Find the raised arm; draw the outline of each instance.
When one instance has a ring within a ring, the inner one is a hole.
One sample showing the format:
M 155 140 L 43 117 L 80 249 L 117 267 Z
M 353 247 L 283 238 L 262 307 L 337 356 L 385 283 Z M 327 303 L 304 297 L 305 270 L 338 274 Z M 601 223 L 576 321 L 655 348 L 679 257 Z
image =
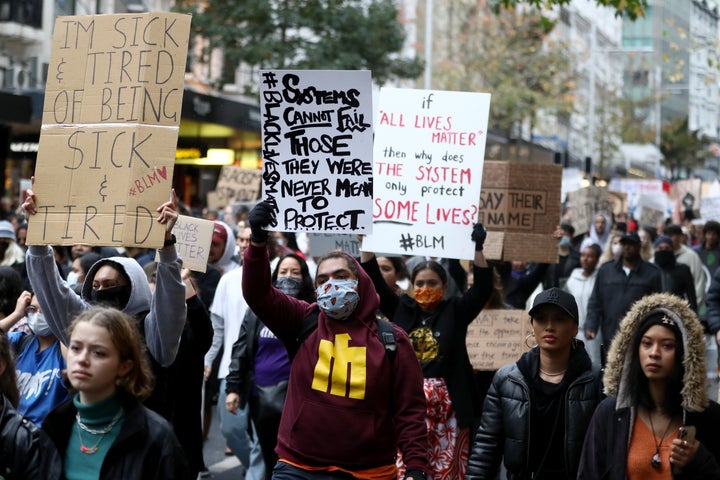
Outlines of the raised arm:
M 387 318 L 392 321 L 399 304 L 399 297 L 389 286 L 382 275 L 375 254 L 372 252 L 361 251 L 360 261 L 362 267 L 371 279 L 380 298 L 380 309 Z

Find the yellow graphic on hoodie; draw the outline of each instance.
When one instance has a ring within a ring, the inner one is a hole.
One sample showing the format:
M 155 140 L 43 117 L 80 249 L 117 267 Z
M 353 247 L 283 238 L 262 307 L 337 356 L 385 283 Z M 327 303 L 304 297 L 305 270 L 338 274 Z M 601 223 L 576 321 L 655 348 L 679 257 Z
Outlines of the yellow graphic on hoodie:
M 333 395 L 358 399 L 364 399 L 367 379 L 366 364 L 366 347 L 349 347 L 350 334 L 340 334 L 335 337 L 335 343 L 321 339 L 318 350 L 319 358 L 314 370 L 312 389 L 324 392 L 328 392 Z

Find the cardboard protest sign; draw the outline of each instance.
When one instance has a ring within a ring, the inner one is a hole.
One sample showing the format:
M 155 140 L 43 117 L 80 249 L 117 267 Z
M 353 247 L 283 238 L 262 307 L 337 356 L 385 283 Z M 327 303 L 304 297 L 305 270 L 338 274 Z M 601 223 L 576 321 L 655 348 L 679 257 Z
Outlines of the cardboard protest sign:
M 501 237 L 502 250 L 499 256 L 495 250 L 484 249 L 486 258 L 500 260 L 519 260 L 550 263 L 557 263 L 557 240 L 552 235 L 560 221 L 561 209 L 560 198 L 562 175 L 562 166 L 553 164 L 536 164 L 501 161 L 485 161 L 478 221 L 483 222 L 488 232 L 488 240 L 485 245 L 495 246 Z
M 185 268 L 199 272 L 205 272 L 207 267 L 209 250 L 212 241 L 214 221 L 188 216 L 180 215 L 176 223 L 173 228 L 173 233 L 176 237 L 176 248 Z
M 675 200 L 672 213 L 672 221 L 676 224 L 681 224 L 685 218 L 696 218 L 700 216 L 700 207 L 702 195 L 702 180 L 698 178 L 690 179 L 679 180 L 674 183 L 671 188 L 670 196 Z
M 346 234 L 309 234 L 310 255 L 314 257 L 318 257 L 335 250 L 340 250 L 356 257 L 360 257 L 360 242 L 356 235 Z
M 56 18 L 45 98 L 41 133 L 33 189 L 37 197 L 38 213 L 30 217 L 27 241 L 31 244 L 77 244 L 152 247 L 162 247 L 165 228 L 155 220 L 157 207 L 169 199 L 181 113 L 187 45 L 190 31 L 190 16 L 170 13 L 150 13 L 64 17 Z
M 424 255 L 463 259 L 474 258 L 474 246 L 470 238 L 473 225 L 477 221 L 490 101 L 490 94 L 477 93 L 382 88 L 380 95 L 374 152 L 375 193 L 373 201 L 373 234 L 366 237 L 362 243 L 365 250 L 407 255 Z
M 277 225 L 272 225 L 270 229 L 280 231 L 309 231 L 329 233 L 348 232 L 370 232 L 372 225 L 371 213 L 373 192 L 372 159 L 372 84 L 370 71 L 275 71 L 261 71 L 260 89 L 262 121 L 263 159 L 263 198 L 273 206 L 277 214 Z
M 483 310 L 475 320 L 469 325 L 466 340 L 466 345 L 471 363 L 475 370 L 496 370 L 505 365 L 517 361 L 521 355 L 529 349 L 525 343 L 526 336 L 532 332 L 529 322 L 528 312 L 521 310 Z
M 258 169 L 252 169 L 226 165 L 222 167 L 214 192 L 207 193 L 208 207 L 219 209 L 238 201 L 254 201 L 258 199 L 260 193 L 262 178 L 262 171 Z
M 633 217 L 637 217 L 640 227 L 649 227 L 656 229 L 665 222 L 667 216 L 667 212 L 669 204 L 667 196 L 664 192 L 657 194 L 643 194 L 639 195 Z
M 594 185 L 572 192 L 568 192 L 567 201 L 571 225 L 575 228 L 575 234 L 577 235 L 588 232 L 594 220 L 594 216 L 599 212 L 605 212 L 609 214 L 618 214 L 627 211 L 626 204 L 626 193 L 612 191 L 605 187 L 599 187 Z

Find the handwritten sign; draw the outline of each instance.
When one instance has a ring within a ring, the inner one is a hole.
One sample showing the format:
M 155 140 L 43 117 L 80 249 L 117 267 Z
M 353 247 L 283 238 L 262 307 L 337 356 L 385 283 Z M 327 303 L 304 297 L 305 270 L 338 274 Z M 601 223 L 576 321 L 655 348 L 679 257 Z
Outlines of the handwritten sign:
M 214 222 L 209 220 L 188 216 L 180 215 L 176 223 L 173 228 L 173 233 L 177 238 L 176 247 L 179 256 L 182 260 L 184 267 L 194 271 L 205 272 L 207 267 L 209 250 L 212 241 Z
M 720 221 L 720 196 L 710 196 L 708 197 L 703 197 L 700 202 L 700 211 L 701 215 L 704 220 L 711 220 Z
M 287 231 L 309 231 L 329 233 L 348 232 L 369 232 L 372 227 L 371 213 L 373 190 L 372 161 L 372 113 L 371 76 L 369 71 L 276 71 L 261 71 L 261 97 L 264 199 L 272 205 L 277 213 L 277 225 L 271 226 L 270 230 Z
M 208 207 L 212 208 L 219 209 L 238 201 L 256 201 L 259 197 L 262 179 L 262 171 L 258 169 L 252 169 L 233 166 L 223 166 L 220 173 L 213 195 L 208 194 Z
M 505 365 L 517 361 L 523 353 L 529 350 L 525 342 L 525 338 L 531 331 L 528 314 L 525 310 L 483 310 L 477 318 L 469 325 L 466 340 L 466 345 L 471 363 L 476 370 L 496 370 Z
M 667 216 L 669 202 L 666 194 L 664 192 L 659 194 L 642 194 L 638 196 L 637 204 L 633 215 L 638 219 L 640 226 L 645 226 L 655 228 L 664 223 Z
M 477 222 L 490 100 L 490 94 L 458 92 L 383 88 L 380 93 L 374 153 L 375 192 L 373 210 L 373 233 L 364 239 L 363 248 L 369 251 L 382 251 L 393 254 L 438 256 L 448 258 L 468 259 L 474 256 L 474 246 L 470 238 L 473 225 Z
M 309 234 L 310 255 L 314 257 L 318 257 L 335 250 L 340 250 L 356 257 L 360 257 L 360 243 L 357 236 L 349 234 Z
M 692 213 L 694 219 L 700 216 L 700 206 L 702 195 L 702 179 L 690 179 L 678 180 L 672 185 L 670 195 L 675 201 L 673 206 L 672 217 L 673 223 L 682 224 L 687 213 Z
M 616 214 L 626 211 L 626 193 L 610 191 L 607 187 L 590 186 L 579 190 L 568 192 L 567 199 L 567 205 L 570 212 L 570 223 L 575 229 L 577 235 L 588 232 L 590 227 L 593 223 L 595 214 L 601 211 Z
M 608 187 L 608 188 L 613 191 L 626 193 L 627 197 L 627 204 L 630 210 L 636 207 L 638 198 L 642 194 L 658 194 L 663 193 L 663 184 L 661 180 L 649 179 L 640 179 L 612 178 Z
M 562 177 L 562 166 L 552 164 L 535 164 L 500 161 L 485 161 L 478 221 L 482 222 L 488 231 L 488 247 L 499 243 L 503 246 L 501 256 L 494 248 L 484 250 L 486 258 L 501 260 L 518 260 L 557 263 L 557 240 L 552 235 L 560 220 L 560 197 Z
M 186 53 L 190 30 L 190 15 L 165 13 L 61 17 L 56 18 L 45 96 L 42 127 L 36 166 L 34 190 L 37 196 L 38 214 L 29 217 L 28 244 L 77 244 L 153 247 L 162 247 L 165 228 L 155 220 L 157 207 L 169 199 L 181 111 Z

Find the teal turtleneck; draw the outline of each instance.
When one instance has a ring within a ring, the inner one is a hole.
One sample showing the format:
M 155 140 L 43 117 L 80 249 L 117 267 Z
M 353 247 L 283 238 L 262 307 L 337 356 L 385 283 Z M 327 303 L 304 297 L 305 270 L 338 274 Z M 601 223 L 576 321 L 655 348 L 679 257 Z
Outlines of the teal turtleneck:
M 80 402 L 78 393 L 73 397 L 73 402 L 84 425 L 93 430 L 101 430 L 109 426 L 120 412 L 119 419 L 107 434 L 94 434 L 82 429 L 76 420 L 73 425 L 70 438 L 65 455 L 64 473 L 67 480 L 83 480 L 98 479 L 104 459 L 115 440 L 118 436 L 125 418 L 118 394 L 94 404 L 84 404 Z M 83 453 L 90 452 L 96 449 L 93 453 Z

